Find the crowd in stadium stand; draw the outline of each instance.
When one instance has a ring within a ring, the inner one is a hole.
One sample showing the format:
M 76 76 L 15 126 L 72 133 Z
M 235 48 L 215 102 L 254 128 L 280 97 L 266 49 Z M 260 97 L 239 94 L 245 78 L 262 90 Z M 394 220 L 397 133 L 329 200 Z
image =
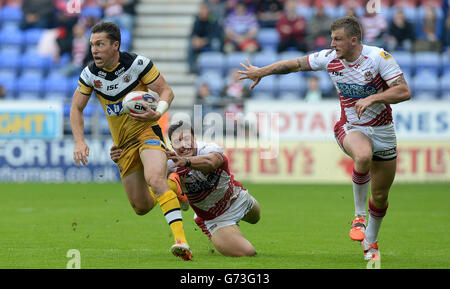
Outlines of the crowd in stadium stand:
M 255 98 L 302 99 L 306 101 L 316 101 L 337 96 L 326 72 L 300 73 L 298 78 L 284 76 L 265 78 L 266 84 L 260 83 L 251 94 L 248 90 L 249 82 L 234 83 L 235 69 L 244 58 L 249 58 L 255 66 L 262 66 L 283 59 L 292 58 L 329 47 L 330 43 L 330 26 L 334 19 L 346 15 L 354 15 L 360 19 L 363 30 L 363 44 L 382 47 L 392 53 L 402 68 L 416 99 L 450 99 L 449 85 L 445 84 L 450 80 L 449 58 L 450 52 L 450 20 L 444 0 L 381 0 L 381 13 L 369 13 L 364 0 L 204 0 L 201 9 L 194 22 L 189 49 L 191 72 L 199 74 L 198 86 L 199 90 L 198 102 L 212 104 L 208 111 L 220 111 L 225 105 L 225 110 L 240 111 L 244 100 L 249 97 Z M 289 81 L 301 81 L 296 94 L 291 85 L 285 85 Z M 204 95 L 209 90 L 211 101 Z

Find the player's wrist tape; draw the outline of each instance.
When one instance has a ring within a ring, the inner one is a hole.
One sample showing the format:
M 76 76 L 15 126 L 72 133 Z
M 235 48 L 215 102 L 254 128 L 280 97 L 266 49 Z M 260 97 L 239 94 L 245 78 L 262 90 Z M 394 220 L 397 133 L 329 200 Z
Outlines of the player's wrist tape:
M 157 106 L 156 111 L 160 113 L 162 115 L 168 110 L 169 106 L 169 105 L 166 101 L 162 100 L 160 101 L 159 101 Z

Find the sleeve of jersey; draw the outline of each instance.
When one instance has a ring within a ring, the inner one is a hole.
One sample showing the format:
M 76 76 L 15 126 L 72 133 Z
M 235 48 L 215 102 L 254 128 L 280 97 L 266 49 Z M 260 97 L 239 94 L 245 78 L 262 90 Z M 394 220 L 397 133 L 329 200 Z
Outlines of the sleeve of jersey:
M 308 64 L 311 69 L 314 70 L 325 70 L 328 64 L 331 60 L 331 58 L 333 58 L 332 54 L 334 54 L 334 50 L 326 49 L 327 50 L 322 50 L 318 52 L 307 55 Z
M 201 147 L 200 147 L 198 155 L 205 155 L 214 152 L 216 152 L 222 155 L 223 155 L 223 151 L 221 147 L 219 145 L 212 143 L 207 143 L 209 144 L 205 144 Z
M 146 85 L 150 84 L 156 80 L 159 77 L 160 73 L 158 69 L 156 68 L 151 60 L 150 59 L 147 65 L 144 69 L 139 75 L 142 82 Z
M 392 55 L 385 51 L 381 51 L 379 55 L 379 72 L 381 77 L 385 80 L 388 85 L 393 81 L 403 74 L 399 66 L 395 60 Z
M 78 81 L 78 85 L 77 90 L 81 93 L 87 95 L 91 95 L 93 88 L 90 86 L 89 81 L 88 75 L 86 71 L 84 70 L 83 70 L 80 76 Z

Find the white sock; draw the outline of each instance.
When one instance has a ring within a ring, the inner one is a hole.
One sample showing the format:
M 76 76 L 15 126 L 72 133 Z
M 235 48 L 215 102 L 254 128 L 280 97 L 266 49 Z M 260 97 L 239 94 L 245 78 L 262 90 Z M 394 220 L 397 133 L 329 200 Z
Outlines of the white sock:
M 371 244 L 372 244 L 376 243 L 378 239 L 378 235 L 381 225 L 383 219 L 386 213 L 388 206 L 385 207 L 387 208 L 382 209 L 376 208 L 372 203 L 370 199 L 369 200 L 369 213 L 370 215 L 367 228 L 366 227 L 365 236 L 366 240 Z
M 364 173 L 358 173 L 353 169 L 352 177 L 353 185 L 353 190 L 355 210 L 355 216 L 359 216 L 366 217 L 366 204 L 369 186 L 370 184 L 370 172 Z
M 368 243 L 370 244 L 374 244 L 376 243 L 378 238 L 378 234 L 383 218 L 376 218 L 372 216 L 370 216 L 368 221 L 368 225 L 366 230 L 365 233 L 365 237 Z

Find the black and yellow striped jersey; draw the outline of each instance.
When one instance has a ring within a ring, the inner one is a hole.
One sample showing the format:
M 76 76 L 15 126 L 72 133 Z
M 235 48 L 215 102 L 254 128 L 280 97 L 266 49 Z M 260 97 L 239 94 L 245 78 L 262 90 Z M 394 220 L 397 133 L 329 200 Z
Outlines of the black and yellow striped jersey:
M 109 126 L 112 137 L 115 144 L 122 148 L 134 143 L 145 130 L 157 124 L 157 122 L 152 123 L 135 121 L 127 114 L 123 112 L 122 101 L 127 94 L 132 91 L 148 91 L 147 85 L 153 82 L 159 77 L 160 73 L 149 58 L 132 53 L 124 52 L 120 52 L 120 56 L 118 64 L 111 70 L 97 68 L 94 62 L 84 68 L 80 75 L 77 88 L 80 93 L 90 96 L 93 91 L 96 95 L 104 110 Z

